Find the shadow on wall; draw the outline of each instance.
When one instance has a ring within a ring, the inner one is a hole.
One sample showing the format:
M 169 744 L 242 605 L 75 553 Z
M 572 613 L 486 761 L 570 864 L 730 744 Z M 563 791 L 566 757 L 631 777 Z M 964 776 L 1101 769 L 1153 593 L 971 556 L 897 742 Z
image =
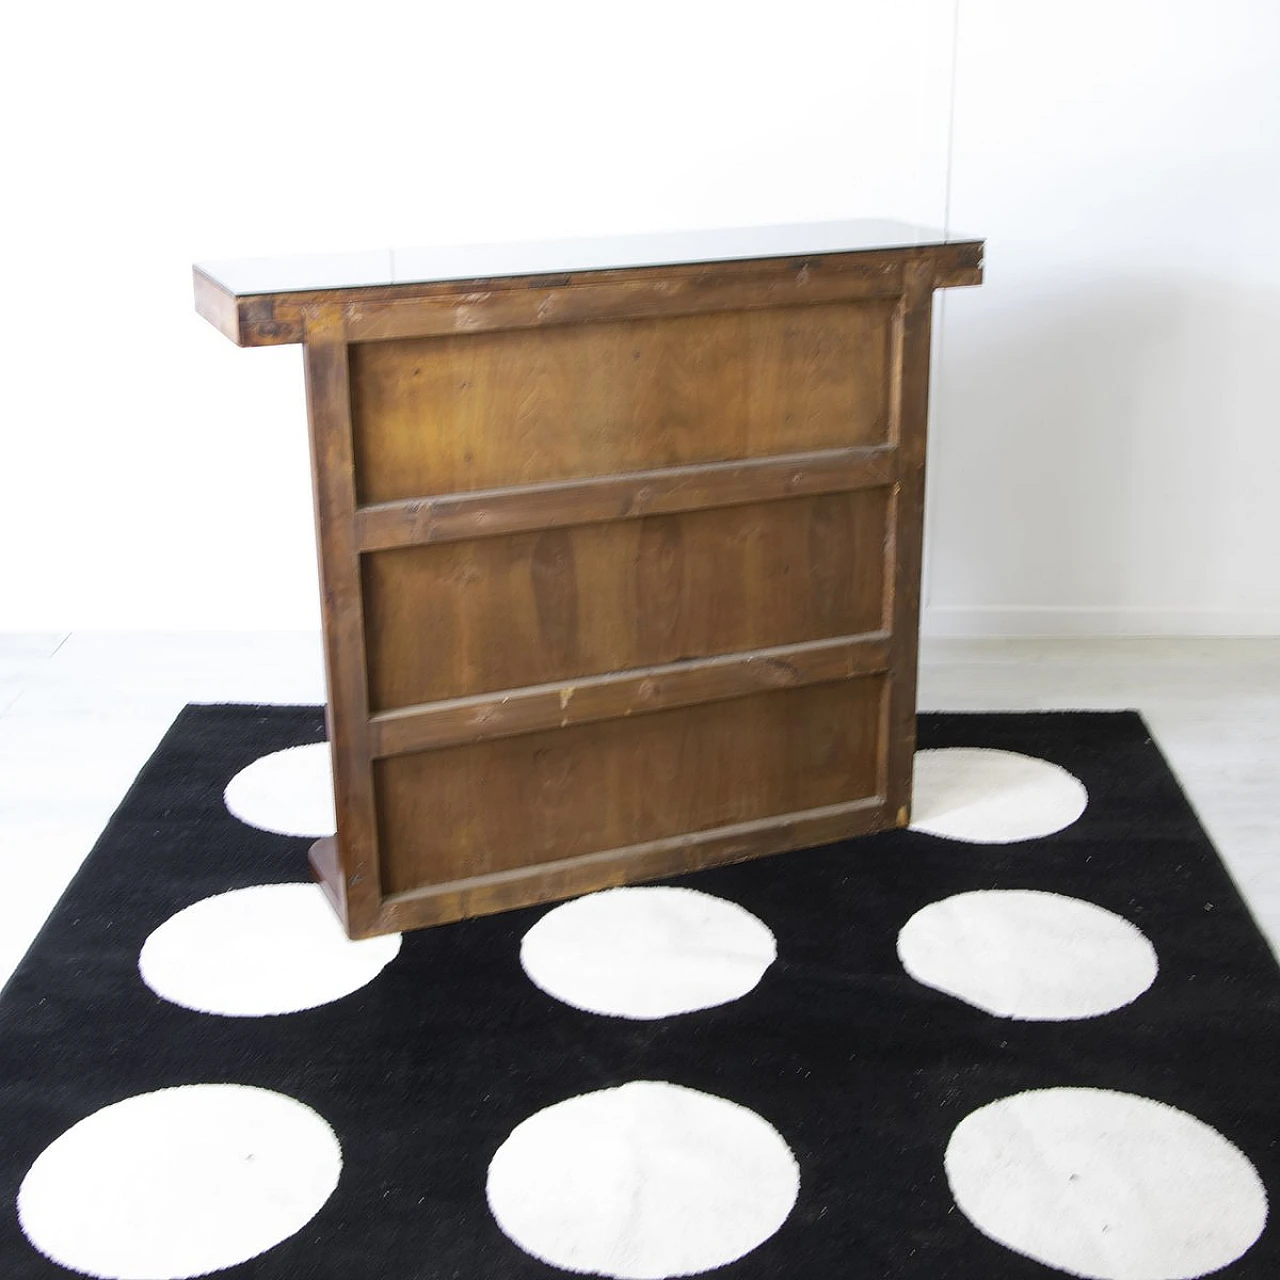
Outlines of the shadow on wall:
M 983 290 L 950 292 L 942 316 L 931 447 L 931 605 L 941 609 L 1028 608 L 1236 610 L 1280 608 L 1273 549 L 1280 544 L 1280 507 L 1271 488 L 1280 464 L 1280 436 L 1271 371 L 1280 337 L 1280 293 L 1195 277 L 1117 276 L 1091 279 L 1083 272 L 1018 285 L 1017 296 L 1006 303 L 991 272 Z

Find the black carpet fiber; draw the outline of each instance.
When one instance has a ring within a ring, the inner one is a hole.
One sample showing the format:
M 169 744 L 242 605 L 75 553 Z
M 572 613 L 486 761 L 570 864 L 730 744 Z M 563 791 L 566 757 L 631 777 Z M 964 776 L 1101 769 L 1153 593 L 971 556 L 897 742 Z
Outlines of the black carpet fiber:
M 1043 1280 L 1061 1274 L 988 1241 L 956 1210 L 941 1163 L 953 1127 L 975 1108 L 1015 1092 L 1057 1085 L 1090 1086 L 1154 1097 L 1212 1124 L 1252 1161 L 1275 1202 L 1280 1190 L 1280 981 L 1271 954 L 1140 718 L 1132 713 L 922 715 L 919 745 L 997 747 L 1055 761 L 1083 781 L 1091 800 L 1082 818 L 1056 835 L 1012 845 L 972 845 L 901 831 L 672 880 L 738 902 L 773 930 L 779 957 L 748 996 L 715 1009 L 646 1023 L 590 1015 L 555 1001 L 523 976 L 519 942 L 545 906 L 407 935 L 400 956 L 370 986 L 320 1009 L 273 1018 L 222 1018 L 197 1014 L 158 999 L 138 978 L 137 955 L 148 935 L 181 907 L 236 887 L 305 879 L 306 841 L 255 830 L 227 813 L 222 790 L 235 773 L 265 753 L 324 738 L 319 709 L 192 705 L 179 716 L 38 938 L 0 1001 L 0 1276 L 20 1280 L 71 1275 L 36 1252 L 22 1235 L 13 1204 L 26 1170 L 49 1143 L 86 1115 L 131 1095 L 180 1084 L 229 1081 L 276 1090 L 314 1107 L 341 1139 L 344 1165 L 337 1192 L 301 1232 L 261 1256 L 218 1275 L 319 1280 L 544 1280 L 565 1274 L 526 1255 L 501 1233 L 484 1202 L 487 1163 L 514 1126 L 537 1110 L 570 1096 L 641 1078 L 670 1081 L 734 1100 L 766 1117 L 792 1148 L 802 1173 L 799 1200 L 782 1228 L 752 1253 L 714 1273 L 729 1280 Z M 953 893 L 990 888 L 1041 889 L 1087 899 L 1134 922 L 1154 945 L 1161 964 L 1155 984 L 1134 1003 L 1106 1016 L 1061 1023 L 996 1018 L 909 979 L 894 952 L 898 929 L 922 906 Z M 1280 1234 L 1272 1223 L 1249 1252 L 1217 1275 L 1274 1280 L 1280 1276 Z

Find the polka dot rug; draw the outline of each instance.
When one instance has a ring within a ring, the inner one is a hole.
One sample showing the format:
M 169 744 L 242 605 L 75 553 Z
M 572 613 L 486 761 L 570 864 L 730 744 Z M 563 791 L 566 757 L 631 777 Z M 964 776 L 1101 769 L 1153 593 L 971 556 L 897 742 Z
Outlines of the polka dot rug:
M 1280 985 L 1276 964 L 1140 718 L 1132 713 L 922 715 L 913 828 L 397 937 L 348 943 L 304 870 L 307 847 L 334 824 L 322 714 L 314 707 L 191 706 L 178 716 L 0 999 L 0 1277 L 177 1280 L 206 1274 L 256 1280 L 529 1280 L 578 1275 L 644 1280 L 711 1274 L 726 1280 L 1176 1280 L 1280 1277 L 1280 1239 L 1268 1207 L 1280 1191 Z

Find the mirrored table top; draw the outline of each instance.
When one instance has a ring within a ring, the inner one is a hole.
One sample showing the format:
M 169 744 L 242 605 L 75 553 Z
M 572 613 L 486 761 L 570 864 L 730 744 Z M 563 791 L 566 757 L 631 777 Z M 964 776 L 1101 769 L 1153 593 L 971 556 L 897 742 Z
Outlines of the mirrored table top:
M 781 258 L 981 242 L 979 238 L 896 221 L 873 219 L 852 219 L 824 222 L 651 233 L 591 238 L 377 250 L 360 252 L 239 259 L 196 263 L 196 269 L 236 297 L 306 291 L 567 273 L 736 260 Z

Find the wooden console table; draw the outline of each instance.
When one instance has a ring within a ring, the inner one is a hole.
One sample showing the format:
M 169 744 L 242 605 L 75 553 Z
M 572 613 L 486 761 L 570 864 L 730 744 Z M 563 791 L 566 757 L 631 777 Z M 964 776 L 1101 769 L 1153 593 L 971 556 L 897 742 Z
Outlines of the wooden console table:
M 203 264 L 194 269 L 197 310 L 238 345 L 304 344 L 338 833 L 312 847 L 312 866 L 352 937 L 406 929 L 835 840 L 908 822 L 912 770 L 931 301 L 935 288 L 980 283 L 982 244 L 895 223 L 848 222 L 574 242 Z

